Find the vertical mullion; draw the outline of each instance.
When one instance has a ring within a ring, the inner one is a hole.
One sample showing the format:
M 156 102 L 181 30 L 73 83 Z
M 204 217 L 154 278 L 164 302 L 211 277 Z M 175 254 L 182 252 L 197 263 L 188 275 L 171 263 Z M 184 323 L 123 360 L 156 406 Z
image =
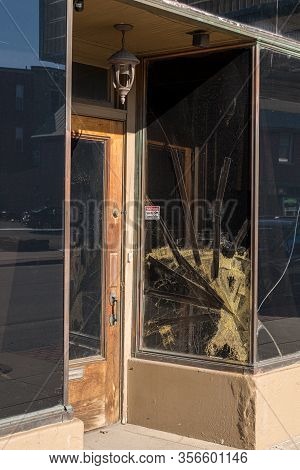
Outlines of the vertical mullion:
M 258 237 L 259 209 L 259 139 L 260 103 L 260 48 L 258 43 L 253 47 L 252 62 L 252 153 L 251 176 L 251 252 L 251 263 L 252 267 L 251 284 L 251 323 L 250 328 L 251 334 L 250 357 L 251 364 L 254 365 L 257 361 L 257 342 L 258 320 L 258 255 L 259 241 Z
M 71 151 L 72 101 L 72 45 L 73 23 L 73 0 L 66 0 L 67 4 L 66 19 L 67 23 L 66 54 L 66 133 L 65 137 L 66 141 L 65 146 L 65 190 L 64 213 L 64 388 L 63 397 L 65 407 L 69 404 L 68 390 L 69 378 L 69 343 L 70 289 L 70 216 L 71 182 Z

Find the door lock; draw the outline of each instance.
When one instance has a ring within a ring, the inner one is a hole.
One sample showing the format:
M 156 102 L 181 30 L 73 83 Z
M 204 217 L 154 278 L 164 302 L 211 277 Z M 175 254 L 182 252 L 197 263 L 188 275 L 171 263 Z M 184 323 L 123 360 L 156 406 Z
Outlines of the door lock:
M 120 214 L 119 210 L 118 208 L 114 208 L 112 214 L 115 219 L 118 219 Z
M 109 319 L 110 325 L 111 326 L 115 326 L 118 322 L 117 305 L 118 307 L 118 298 L 115 292 L 114 292 L 110 294 L 110 304 L 112 308 L 112 311 Z

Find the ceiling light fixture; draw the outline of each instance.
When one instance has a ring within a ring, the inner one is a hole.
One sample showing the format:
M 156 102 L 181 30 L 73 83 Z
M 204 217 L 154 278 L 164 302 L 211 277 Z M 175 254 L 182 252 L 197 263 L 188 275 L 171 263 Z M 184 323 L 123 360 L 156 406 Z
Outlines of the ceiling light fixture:
M 131 90 L 134 83 L 135 77 L 135 70 L 136 66 L 140 63 L 139 59 L 125 48 L 125 34 L 133 29 L 133 26 L 128 24 L 117 24 L 113 27 L 122 33 L 122 47 L 119 51 L 115 53 L 108 59 L 108 63 L 111 65 L 113 77 L 113 84 L 117 92 L 120 97 L 121 104 L 124 105 L 126 100 L 127 96 Z
M 84 0 L 73 0 L 73 5 L 76 12 L 82 12 L 84 9 Z

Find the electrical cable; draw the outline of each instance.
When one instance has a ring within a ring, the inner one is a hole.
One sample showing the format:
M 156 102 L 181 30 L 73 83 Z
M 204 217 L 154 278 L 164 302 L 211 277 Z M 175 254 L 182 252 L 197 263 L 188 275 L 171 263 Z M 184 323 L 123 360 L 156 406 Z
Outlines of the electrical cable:
M 297 214 L 293 240 L 291 251 L 287 264 L 282 274 L 271 290 L 269 291 L 260 304 L 258 308 L 258 314 L 261 309 L 261 308 L 267 299 L 274 291 L 278 286 L 284 277 L 288 269 L 292 259 L 294 253 L 296 242 L 298 225 L 300 214 L 300 204 L 298 210 Z

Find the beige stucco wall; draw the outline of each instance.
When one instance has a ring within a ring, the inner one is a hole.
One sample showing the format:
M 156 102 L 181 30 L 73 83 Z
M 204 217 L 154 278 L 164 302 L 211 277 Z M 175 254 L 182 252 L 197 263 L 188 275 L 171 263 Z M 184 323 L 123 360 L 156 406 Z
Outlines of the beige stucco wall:
M 253 376 L 234 373 L 209 370 L 198 368 L 133 359 L 129 361 L 128 376 L 128 422 L 147 427 L 243 449 L 266 449 L 300 435 L 300 366 L 281 369 Z
M 257 449 L 262 449 L 269 448 L 275 444 L 290 441 L 289 448 L 298 447 L 292 444 L 296 437 L 300 437 L 300 365 L 289 367 L 258 375 L 255 377 L 255 381 L 257 392 L 256 415 L 256 426 L 257 430 L 256 445 Z
M 74 419 L 71 421 L 41 427 L 27 431 L 14 434 L 0 438 L 0 450 L 83 450 L 83 439 L 84 429 L 82 421 Z

